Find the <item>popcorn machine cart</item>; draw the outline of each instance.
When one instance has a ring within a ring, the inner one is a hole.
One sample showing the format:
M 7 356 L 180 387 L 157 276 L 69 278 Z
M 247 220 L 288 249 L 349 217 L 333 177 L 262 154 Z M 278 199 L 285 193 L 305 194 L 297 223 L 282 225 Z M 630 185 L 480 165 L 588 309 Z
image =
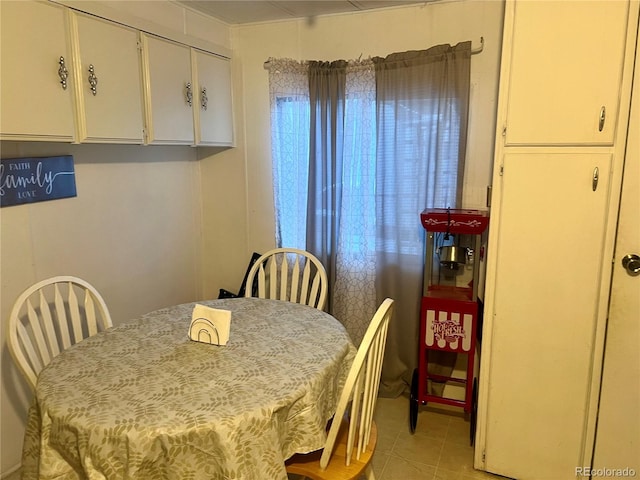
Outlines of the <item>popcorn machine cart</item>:
M 413 371 L 410 399 L 410 431 L 415 432 L 419 405 L 431 402 L 463 407 L 465 414 L 470 414 L 471 426 L 470 439 L 473 444 L 477 406 L 477 384 L 474 378 L 474 365 L 476 349 L 479 309 L 477 300 L 482 236 L 488 226 L 488 212 L 477 210 L 445 209 L 426 209 L 421 214 L 421 222 L 427 233 L 423 295 L 421 305 L 418 367 Z M 437 351 L 448 352 L 458 355 L 466 355 L 466 375 L 463 379 L 431 372 L 429 354 Z M 433 393 L 429 384 L 434 383 L 444 386 L 447 382 L 464 386 L 464 400 L 449 398 Z

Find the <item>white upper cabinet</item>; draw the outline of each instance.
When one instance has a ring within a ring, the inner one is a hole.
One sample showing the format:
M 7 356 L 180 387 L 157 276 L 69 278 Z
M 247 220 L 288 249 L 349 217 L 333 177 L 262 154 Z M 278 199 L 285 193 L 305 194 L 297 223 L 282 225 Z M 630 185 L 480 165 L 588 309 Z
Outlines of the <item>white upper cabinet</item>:
M 233 141 L 230 63 L 228 59 L 216 56 L 179 43 L 142 33 L 147 144 L 183 144 L 209 146 L 231 146 Z
M 505 37 L 503 48 L 511 47 L 508 88 L 505 141 L 506 145 L 609 145 L 613 143 L 617 118 L 629 3 L 621 1 L 589 1 L 559 1 L 525 1 L 516 3 L 511 35 Z
M 53 141 L 92 143 L 233 146 L 233 133 L 230 60 L 177 41 L 164 38 L 100 17 L 51 2 L 25 0 L 0 2 L 1 34 L 1 103 L 0 140 Z
M 72 57 L 71 49 L 67 40 L 67 10 L 52 3 L 1 1 L 0 5 L 1 31 L 0 51 L 1 71 L 1 96 L 0 109 L 2 113 L 0 124 L 0 139 L 23 140 L 74 141 Z
M 144 140 L 143 123 L 143 103 L 141 89 L 142 72 L 138 41 L 138 31 L 103 19 L 78 13 L 72 13 L 72 31 L 75 46 L 76 62 L 76 88 L 78 113 L 78 140 L 82 142 L 105 143 L 129 143 L 142 144 Z
M 146 120 L 147 144 L 184 144 L 191 145 L 195 144 L 193 111 L 195 100 L 194 89 L 192 79 L 191 50 L 188 46 L 142 33 Z
M 196 116 L 196 145 L 224 146 L 233 146 L 233 124 L 231 78 L 231 69 L 229 60 L 192 48 L 192 53 L 196 82 L 196 91 L 194 95 L 194 107 L 199 112 Z

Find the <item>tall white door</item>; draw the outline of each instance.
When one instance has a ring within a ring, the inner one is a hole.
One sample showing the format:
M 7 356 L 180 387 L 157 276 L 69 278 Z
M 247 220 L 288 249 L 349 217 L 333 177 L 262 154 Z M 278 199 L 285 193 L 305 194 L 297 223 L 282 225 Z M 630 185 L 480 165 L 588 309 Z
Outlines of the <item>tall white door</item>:
M 606 474 L 597 477 L 608 478 L 616 477 L 616 469 L 633 469 L 640 477 L 640 275 L 634 275 L 623 266 L 622 259 L 628 255 L 640 255 L 640 95 L 640 62 L 636 59 L 634 89 L 632 95 L 632 103 L 617 236 L 610 307 L 605 348 L 604 365 L 593 468 Z M 637 268 L 639 264 L 627 263 L 627 267 Z
M 637 461 L 638 357 L 637 313 L 612 314 L 605 364 L 605 381 L 601 381 L 614 246 L 629 108 L 640 4 L 636 1 L 577 2 L 510 0 L 506 2 L 493 188 L 494 198 L 488 247 L 483 346 L 480 374 L 475 467 L 518 480 L 560 480 L 590 477 L 579 470 L 594 465 L 594 444 L 599 422 L 600 442 L 609 444 L 598 452 L 601 466 L 630 456 Z M 637 192 L 628 218 L 619 223 L 638 223 Z M 599 386 L 602 390 L 602 416 L 598 419 Z M 602 128 L 596 114 L 605 105 Z M 591 72 L 598 72 L 583 83 L 578 80 Z M 626 155 L 637 163 L 638 150 Z M 536 74 L 549 77 L 543 87 Z M 551 45 L 539 39 L 548 36 L 555 39 Z M 538 63 L 536 58 L 544 55 L 548 63 Z M 599 56 L 600 47 L 613 55 Z M 636 252 L 637 244 L 623 254 Z M 605 82 L 595 80 L 601 74 Z
M 493 228 L 500 229 L 492 251 L 496 259 L 495 288 L 488 376 L 486 411 L 485 466 L 487 471 L 520 480 L 561 480 L 575 478 L 575 466 L 581 465 L 584 434 L 597 316 L 601 258 L 605 237 L 611 154 L 604 152 L 566 152 L 508 153 L 504 155 L 499 218 L 493 217 Z M 593 178 L 596 171 L 601 180 L 594 186 Z

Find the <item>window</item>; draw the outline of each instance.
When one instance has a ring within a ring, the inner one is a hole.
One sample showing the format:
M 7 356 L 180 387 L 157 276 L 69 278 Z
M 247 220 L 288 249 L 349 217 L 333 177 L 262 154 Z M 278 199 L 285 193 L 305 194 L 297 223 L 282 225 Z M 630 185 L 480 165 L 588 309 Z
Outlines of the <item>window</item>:
M 278 244 L 305 249 L 306 239 L 306 230 L 309 158 L 309 103 L 308 98 L 299 98 L 290 96 L 276 97 L 273 107 L 272 117 L 275 121 L 272 138 L 274 181 L 274 197 L 276 203 Z
M 415 336 L 419 314 L 425 235 L 418 216 L 423 209 L 433 207 L 456 208 L 460 199 L 466 140 L 469 79 L 470 42 L 456 46 L 442 45 L 423 51 L 401 53 L 362 61 L 302 62 L 269 59 L 272 130 L 274 189 L 278 246 L 290 246 L 308 250 L 323 262 L 330 280 L 329 312 L 342 321 L 357 345 L 379 303 L 386 297 L 396 298 L 395 338 Z M 391 355 L 402 358 L 386 369 L 393 378 L 389 384 L 398 382 L 403 369 L 415 363 L 416 352 L 410 349 L 392 350 Z

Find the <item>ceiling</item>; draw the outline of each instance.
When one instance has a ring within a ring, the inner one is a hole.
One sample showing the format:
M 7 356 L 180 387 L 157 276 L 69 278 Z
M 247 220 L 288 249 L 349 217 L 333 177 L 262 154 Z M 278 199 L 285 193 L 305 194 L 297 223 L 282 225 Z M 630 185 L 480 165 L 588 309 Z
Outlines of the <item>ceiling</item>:
M 314 0 L 309 1 L 287 0 L 283 1 L 261 0 L 229 0 L 225 1 L 215 0 L 178 0 L 177 2 L 192 9 L 213 17 L 232 25 L 259 22 L 305 18 L 312 19 L 317 16 L 321 15 L 352 12 L 412 4 L 424 4 L 426 0 L 420 1 L 380 0 Z

